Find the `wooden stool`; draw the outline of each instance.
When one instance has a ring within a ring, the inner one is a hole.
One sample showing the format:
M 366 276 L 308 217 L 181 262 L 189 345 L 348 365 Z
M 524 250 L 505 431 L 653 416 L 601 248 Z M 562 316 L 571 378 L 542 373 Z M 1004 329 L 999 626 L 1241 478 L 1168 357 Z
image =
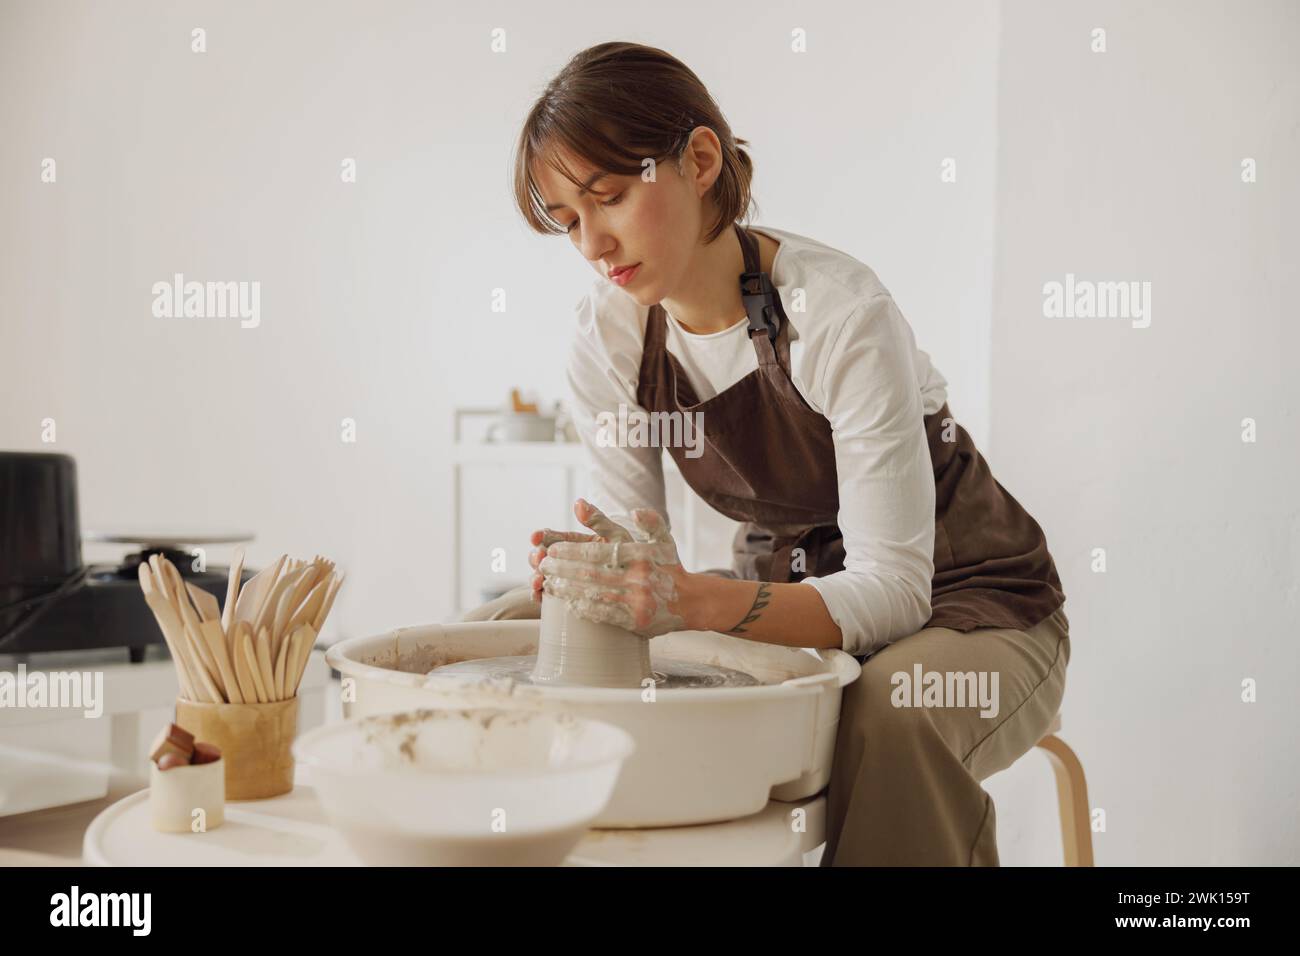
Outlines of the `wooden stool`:
M 1064 852 L 1065 866 L 1094 867 L 1087 787 L 1083 768 L 1075 752 L 1057 736 L 1063 726 L 1059 712 L 1053 719 L 1046 734 L 1036 745 L 1046 752 L 1055 774 Z

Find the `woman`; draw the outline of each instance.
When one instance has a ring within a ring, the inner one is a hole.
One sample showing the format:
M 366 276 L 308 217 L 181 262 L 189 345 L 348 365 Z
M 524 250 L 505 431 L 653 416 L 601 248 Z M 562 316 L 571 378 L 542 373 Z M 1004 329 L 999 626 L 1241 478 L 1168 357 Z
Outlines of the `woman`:
M 661 50 L 619 41 L 584 50 L 551 82 L 527 118 L 516 160 L 516 195 L 523 215 L 537 231 L 566 235 L 600 277 L 578 306 L 578 329 L 568 368 L 572 407 L 608 516 L 581 499 L 574 514 L 593 534 L 535 531 L 531 583 L 466 616 L 470 619 L 537 617 L 541 592 L 582 600 L 589 617 L 619 624 L 647 637 L 679 629 L 712 630 L 769 643 L 847 650 L 862 664 L 861 677 L 845 690 L 827 806 L 828 837 L 822 864 L 997 865 L 994 807 L 978 782 L 1013 762 L 1045 733 L 1062 700 L 1069 644 L 1062 588 L 1040 527 L 998 483 L 946 403 L 946 382 L 916 345 L 910 327 L 873 271 L 846 254 L 788 231 L 742 227 L 750 204 L 751 162 L 702 83 L 688 68 Z M 692 573 L 682 567 L 667 524 L 660 443 L 613 439 L 612 421 L 653 415 L 679 426 L 667 448 L 696 494 L 720 512 L 740 522 L 732 571 Z M 952 688 L 957 674 L 997 690 L 994 701 L 899 693 L 904 681 L 935 672 Z

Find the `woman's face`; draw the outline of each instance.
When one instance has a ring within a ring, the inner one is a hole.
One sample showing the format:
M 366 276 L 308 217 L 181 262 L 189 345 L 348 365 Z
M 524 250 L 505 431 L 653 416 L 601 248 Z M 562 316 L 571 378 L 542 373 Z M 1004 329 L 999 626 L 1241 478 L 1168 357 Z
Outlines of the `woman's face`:
M 638 266 L 624 284 L 613 283 L 641 305 L 650 306 L 669 296 L 680 284 L 699 245 L 707 210 L 701 200 L 717 176 L 717 163 L 711 173 L 701 173 L 692 149 L 686 150 L 679 169 L 675 160 L 654 166 L 655 180 L 647 181 L 649 175 L 601 175 L 601 171 L 571 154 L 563 154 L 563 162 L 581 182 L 588 183 L 603 194 L 584 193 L 544 159 L 535 167 L 538 186 L 553 219 L 568 230 L 569 239 L 595 271 L 608 281 L 610 272 L 620 266 Z M 710 129 L 698 128 L 691 144 L 714 135 Z

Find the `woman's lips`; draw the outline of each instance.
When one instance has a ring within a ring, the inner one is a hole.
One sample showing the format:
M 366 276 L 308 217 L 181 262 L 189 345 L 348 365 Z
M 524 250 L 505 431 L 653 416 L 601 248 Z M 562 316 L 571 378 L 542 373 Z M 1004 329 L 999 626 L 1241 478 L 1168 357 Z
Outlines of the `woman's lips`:
M 625 286 L 634 279 L 639 271 L 640 262 L 630 267 L 617 271 L 611 273 L 609 277 L 611 281 L 620 286 Z

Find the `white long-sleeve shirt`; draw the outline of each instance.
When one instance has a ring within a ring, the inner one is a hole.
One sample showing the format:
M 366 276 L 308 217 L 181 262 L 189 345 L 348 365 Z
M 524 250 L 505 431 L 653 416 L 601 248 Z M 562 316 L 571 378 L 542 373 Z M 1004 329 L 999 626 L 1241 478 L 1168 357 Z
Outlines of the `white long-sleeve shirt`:
M 920 629 L 929 618 L 935 530 L 935 484 L 922 416 L 938 410 L 947 399 L 946 381 L 916 344 L 912 330 L 889 293 L 870 268 L 846 254 L 808 238 L 784 230 L 749 227 L 781 242 L 770 272 L 790 322 L 790 372 L 795 389 L 832 425 L 839 495 L 838 523 L 846 553 L 845 569 L 820 577 L 805 577 L 801 583 L 816 588 L 842 634 L 842 649 L 860 656 Z M 660 447 L 616 447 L 597 441 L 597 416 L 626 406 L 629 414 L 645 412 L 635 399 L 649 310 L 601 277 L 576 305 L 577 328 L 567 370 L 571 411 L 591 464 L 594 504 L 623 525 L 631 509 L 650 506 L 667 516 Z M 759 366 L 745 318 L 721 332 L 703 335 L 687 332 L 669 313 L 665 347 L 680 361 L 701 403 L 728 388 Z

